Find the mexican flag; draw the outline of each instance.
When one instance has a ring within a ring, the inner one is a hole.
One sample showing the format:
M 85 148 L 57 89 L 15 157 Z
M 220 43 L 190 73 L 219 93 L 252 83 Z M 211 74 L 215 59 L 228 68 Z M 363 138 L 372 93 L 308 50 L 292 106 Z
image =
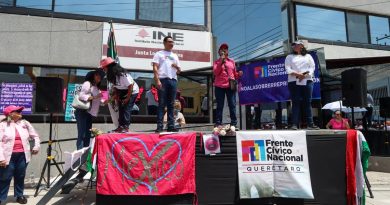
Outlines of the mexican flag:
M 359 131 L 355 130 L 348 130 L 347 133 L 346 161 L 346 166 L 347 188 L 347 205 L 365 205 L 365 179 L 364 177 L 366 173 L 368 166 L 368 159 L 371 153 L 368 145 L 365 139 L 363 134 Z
M 113 24 L 111 20 L 110 25 L 110 30 L 107 43 L 107 57 L 110 57 L 114 59 L 118 62 L 119 62 L 119 59 L 117 53 L 116 43 L 115 38 Z M 89 172 L 91 172 L 95 169 L 96 165 L 96 152 L 94 144 L 95 140 L 95 138 L 91 140 L 89 152 L 87 160 L 87 168 Z M 99 135 L 96 133 L 94 133 L 94 136 L 96 137 Z
M 110 22 L 110 30 L 107 43 L 108 48 L 107 49 L 107 57 L 110 57 L 116 60 L 118 60 L 118 58 L 116 44 L 114 32 L 113 24 L 114 23 Z

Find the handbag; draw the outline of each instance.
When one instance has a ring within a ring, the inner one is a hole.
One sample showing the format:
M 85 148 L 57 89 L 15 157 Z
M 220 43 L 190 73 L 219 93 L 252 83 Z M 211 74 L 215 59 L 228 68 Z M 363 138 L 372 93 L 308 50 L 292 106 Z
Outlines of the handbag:
M 76 94 L 74 97 L 73 101 L 72 102 L 72 107 L 76 109 L 79 109 L 86 110 L 90 109 L 91 103 L 90 101 L 83 101 L 79 99 L 79 94 Z
M 237 92 L 237 80 L 233 79 L 231 79 L 229 78 L 229 89 L 235 92 L 236 90 Z M 229 76 L 229 75 L 226 69 L 225 70 L 226 74 Z M 234 72 L 236 72 L 236 68 L 234 66 Z
M 237 91 L 237 80 L 233 79 L 229 79 L 229 86 L 232 91 Z

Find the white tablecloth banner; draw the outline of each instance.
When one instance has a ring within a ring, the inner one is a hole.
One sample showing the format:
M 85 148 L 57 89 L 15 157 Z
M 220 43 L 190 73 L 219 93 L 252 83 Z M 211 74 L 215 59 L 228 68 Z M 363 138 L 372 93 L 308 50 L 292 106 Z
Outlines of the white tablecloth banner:
M 238 165 L 240 199 L 274 197 L 297 198 L 313 199 L 308 158 L 306 139 L 306 131 L 241 131 L 236 133 Z

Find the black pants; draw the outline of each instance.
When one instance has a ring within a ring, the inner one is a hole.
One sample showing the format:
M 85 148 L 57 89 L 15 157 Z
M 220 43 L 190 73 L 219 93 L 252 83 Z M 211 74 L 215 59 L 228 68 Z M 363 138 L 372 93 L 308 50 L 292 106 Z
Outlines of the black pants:
M 362 121 L 363 119 L 363 128 L 366 130 L 368 130 L 366 129 L 372 126 L 372 119 L 373 107 L 366 107 L 366 111 L 367 110 L 364 115 Z

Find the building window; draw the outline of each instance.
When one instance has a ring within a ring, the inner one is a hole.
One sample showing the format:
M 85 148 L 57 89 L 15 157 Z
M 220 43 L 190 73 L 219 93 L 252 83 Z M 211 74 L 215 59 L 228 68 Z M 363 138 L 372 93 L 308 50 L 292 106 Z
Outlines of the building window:
M 23 7 L 37 9 L 51 10 L 52 8 L 52 0 L 38 0 L 40 1 L 34 0 L 16 0 L 16 6 L 21 7 Z
M 290 39 L 289 38 L 289 20 L 287 8 L 283 9 L 281 14 L 282 22 L 282 36 L 284 40 Z
M 112 2 L 105 0 L 56 0 L 55 7 L 55 12 L 60 12 L 78 14 L 84 15 L 97 16 L 117 18 L 123 19 L 134 20 L 136 11 L 136 0 L 116 0 Z
M 299 36 L 311 38 L 328 40 L 337 41 L 347 41 L 346 33 L 345 18 L 344 12 L 319 8 L 300 5 L 296 5 L 296 10 L 297 32 Z
M 191 24 L 200 25 L 204 25 L 205 21 L 205 9 L 204 0 L 194 0 L 190 1 L 186 0 L 173 0 L 173 20 L 174 22 Z
M 0 6 L 13 6 L 13 4 L 14 0 L 0 0 Z
M 373 44 L 386 45 L 390 45 L 390 37 L 389 20 L 388 18 L 373 16 L 369 16 L 370 33 L 371 39 L 371 43 Z
M 167 22 L 171 22 L 171 15 L 172 7 L 171 0 L 149 0 L 147 1 L 139 1 L 139 11 L 138 18 L 142 20 L 159 21 Z
M 354 13 L 349 13 L 348 11 L 347 16 L 347 20 L 348 36 L 348 40 L 349 42 L 360 43 L 369 43 L 368 36 L 367 16 L 365 15 L 358 14 Z

